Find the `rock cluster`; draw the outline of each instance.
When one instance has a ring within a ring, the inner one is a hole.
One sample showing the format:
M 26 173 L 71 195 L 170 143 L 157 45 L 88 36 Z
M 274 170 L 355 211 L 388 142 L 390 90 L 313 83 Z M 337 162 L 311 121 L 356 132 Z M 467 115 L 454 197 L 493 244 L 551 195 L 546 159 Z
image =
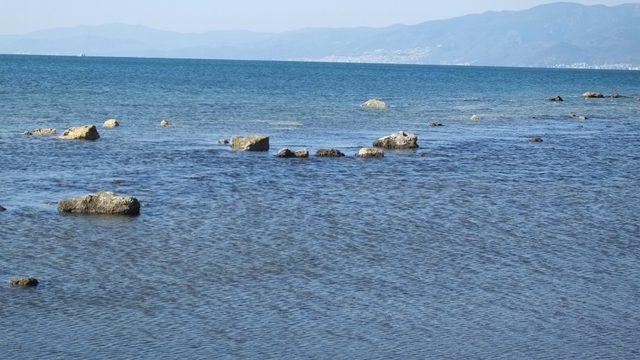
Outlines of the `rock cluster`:
M 31 136 L 36 135 L 55 135 L 56 133 L 56 129 L 52 128 L 41 128 L 32 130 L 22 133 L 25 135 Z
M 384 151 L 380 149 L 376 148 L 361 148 L 358 152 L 356 156 L 360 158 L 379 158 L 384 157 Z
M 587 98 L 604 98 L 604 96 L 602 93 L 594 92 L 593 92 L 589 91 L 591 92 L 586 92 L 582 94 L 582 97 Z
M 284 149 L 279 150 L 277 156 L 281 158 L 308 158 L 309 156 L 309 152 L 307 149 L 303 149 L 295 151 L 293 151 L 287 148 L 282 148 Z
M 62 213 L 90 214 L 101 215 L 124 215 L 135 216 L 140 214 L 140 203 L 136 198 L 128 196 L 120 196 L 112 192 L 103 191 L 75 198 L 67 199 L 63 200 L 58 203 L 58 211 Z
M 387 109 L 389 107 L 387 103 L 381 100 L 375 99 L 371 99 L 361 104 L 362 108 L 369 109 L 378 109 L 382 110 Z
M 118 121 L 115 119 L 108 119 L 103 123 L 103 127 L 106 128 L 112 128 L 117 127 L 120 125 Z
M 9 283 L 11 286 L 18 287 L 22 287 L 24 288 L 29 287 L 33 287 L 37 286 L 39 282 L 36 278 L 28 277 L 16 277 L 18 278 L 14 278 L 10 279 Z
M 83 126 L 73 127 L 66 130 L 63 133 L 60 137 L 60 139 L 69 140 L 89 140 L 91 141 L 99 139 L 100 137 L 96 127 L 93 125 L 85 125 Z
M 418 137 L 414 134 L 406 133 L 403 131 L 397 131 L 399 132 L 377 139 L 379 140 L 374 141 L 373 146 L 388 149 L 414 149 L 419 147 L 418 142 Z
M 246 151 L 269 151 L 269 137 L 261 135 L 251 135 L 249 136 L 233 136 L 231 139 L 231 148 L 235 150 Z
M 345 155 L 344 153 L 337 149 L 318 149 L 316 152 L 316 156 L 319 157 L 344 157 Z

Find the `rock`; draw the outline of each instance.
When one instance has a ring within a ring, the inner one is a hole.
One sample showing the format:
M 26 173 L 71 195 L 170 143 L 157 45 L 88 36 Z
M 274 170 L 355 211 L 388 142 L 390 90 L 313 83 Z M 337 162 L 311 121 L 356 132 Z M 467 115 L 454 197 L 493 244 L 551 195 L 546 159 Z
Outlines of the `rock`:
M 539 143 L 544 141 L 545 140 L 541 137 L 533 137 L 529 138 L 529 140 L 530 142 Z
M 442 123 L 438 122 L 431 122 L 427 125 L 430 127 L 440 127 L 445 126 Z
M 0 204 L 0 212 L 6 211 L 6 209 L 2 206 Z
M 52 128 L 38 128 L 40 129 L 36 129 L 24 132 L 23 134 L 26 135 L 30 136 L 35 135 L 55 135 L 56 133 L 56 129 Z
M 604 95 L 600 93 L 594 92 L 586 92 L 582 94 L 582 97 L 587 98 L 604 98 Z
M 548 99 L 550 101 L 558 102 L 562 102 L 564 101 L 562 97 L 560 96 L 556 96 Z
M 106 192 L 104 191 L 75 198 L 62 200 L 58 204 L 58 211 L 62 213 L 94 214 L 99 215 L 124 215 L 135 216 L 140 214 L 140 203 L 136 198 L 128 196 L 119 196 L 112 192 Z
M 583 115 L 571 114 L 570 117 L 574 119 L 583 120 L 587 120 L 588 118 L 587 116 Z
M 9 282 L 11 286 L 18 287 L 26 288 L 27 287 L 34 287 L 38 285 L 38 280 L 34 278 L 30 277 L 19 277 L 15 278 L 11 278 Z
M 376 148 L 361 148 L 356 155 L 357 157 L 362 158 L 377 158 L 384 157 L 384 151 L 380 149 Z
M 166 127 L 170 126 L 171 125 L 169 121 L 167 120 L 162 120 L 160 123 L 161 126 Z
M 606 97 L 613 98 L 621 98 L 625 97 L 621 95 L 620 94 L 616 92 L 611 94 L 610 94 Z
M 277 156 L 281 158 L 307 158 L 309 157 L 309 153 L 307 149 L 303 149 L 296 151 L 292 151 L 288 148 L 284 148 L 280 150 L 279 151 L 277 155 Z
M 100 137 L 96 127 L 93 125 L 85 125 L 83 126 L 73 127 L 66 130 L 63 133 L 60 137 L 60 139 L 71 140 L 89 140 L 91 141 L 99 139 Z
M 361 104 L 362 108 L 371 109 L 382 109 L 380 110 L 388 109 L 388 104 L 385 102 L 381 100 L 375 99 L 371 99 Z
M 222 138 L 218 140 L 218 144 L 221 145 L 227 145 L 231 142 L 229 140 L 225 138 Z
M 418 142 L 418 137 L 414 134 L 406 133 L 402 130 L 391 135 L 383 137 L 373 142 L 373 146 L 382 148 L 391 149 L 414 149 L 419 147 Z
M 117 127 L 120 125 L 118 121 L 115 119 L 108 119 L 103 123 L 103 127 L 106 128 L 112 128 Z
M 269 137 L 261 135 L 251 135 L 249 136 L 233 136 L 231 139 L 231 148 L 235 150 L 248 151 L 269 151 Z
M 344 153 L 337 149 L 318 149 L 316 152 L 316 156 L 319 157 L 344 157 L 345 155 Z
M 476 114 L 475 114 L 471 116 L 470 120 L 475 121 L 479 121 L 481 118 L 481 116 Z

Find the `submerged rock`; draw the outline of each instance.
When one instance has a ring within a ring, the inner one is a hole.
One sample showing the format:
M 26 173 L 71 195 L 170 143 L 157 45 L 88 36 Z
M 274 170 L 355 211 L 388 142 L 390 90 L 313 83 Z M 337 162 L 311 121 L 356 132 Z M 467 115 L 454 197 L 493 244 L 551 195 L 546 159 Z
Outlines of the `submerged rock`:
M 418 138 L 415 134 L 407 133 L 403 131 L 397 131 L 399 132 L 377 139 L 379 140 L 374 141 L 373 146 L 382 148 L 391 149 L 414 149 L 419 147 L 418 142 Z
M 356 155 L 357 157 L 362 158 L 377 158 L 384 157 L 384 151 L 380 149 L 376 148 L 361 148 Z
M 381 110 L 388 109 L 388 107 L 389 107 L 387 103 L 381 100 L 375 99 L 371 99 L 361 104 L 362 108 L 369 109 L 383 109 Z
M 477 114 L 475 114 L 471 116 L 470 119 L 470 120 L 474 121 L 478 121 L 481 120 L 481 116 Z
M 2 206 L 0 204 L 0 212 L 6 211 L 6 209 Z
M 287 148 L 282 148 L 284 149 L 279 150 L 277 156 L 281 158 L 307 158 L 309 157 L 309 153 L 307 149 L 303 149 L 295 151 L 291 151 L 291 150 Z
M 562 102 L 564 101 L 562 97 L 560 96 L 556 96 L 548 99 L 550 101 L 558 102 Z
M 120 125 L 118 121 L 115 119 L 108 119 L 103 123 L 103 127 L 106 128 L 112 128 L 117 127 Z
M 89 140 L 91 141 L 99 139 L 100 137 L 98 132 L 96 126 L 92 125 L 85 125 L 83 126 L 73 127 L 66 130 L 63 133 L 60 137 L 60 139 L 69 140 Z
M 136 198 L 128 196 L 120 196 L 112 192 L 103 191 L 83 196 L 77 198 L 65 199 L 58 203 L 58 211 L 62 213 L 94 214 L 99 215 L 124 215 L 135 216 L 140 214 L 140 203 Z
M 261 135 L 251 135 L 249 136 L 233 136 L 231 139 L 231 148 L 235 150 L 248 151 L 269 151 L 269 137 Z
M 582 94 L 582 97 L 587 98 L 604 98 L 604 95 L 600 93 L 596 92 L 586 92 Z
M 533 137 L 529 138 L 529 140 L 530 142 L 539 143 L 544 141 L 545 140 L 541 137 Z
M 230 143 L 229 139 L 223 138 L 222 138 L 218 140 L 218 144 L 221 145 L 228 145 Z
M 583 120 L 587 120 L 589 119 L 588 116 L 584 115 L 571 114 L 570 117 L 574 119 Z
M 430 127 L 440 127 L 445 126 L 442 123 L 438 122 L 431 122 L 427 125 Z
M 14 278 L 10 279 L 9 283 L 11 286 L 18 287 L 22 287 L 24 288 L 29 287 L 33 287 L 37 286 L 39 282 L 36 278 L 28 277 L 16 277 L 18 278 Z
M 56 129 L 52 128 L 38 128 L 40 129 L 36 129 L 24 132 L 23 134 L 29 136 L 38 135 L 55 135 L 56 133 Z
M 611 98 L 622 98 L 625 97 L 620 94 L 616 92 L 615 93 L 609 94 L 608 97 Z
M 316 156 L 319 157 L 344 157 L 345 155 L 344 153 L 337 149 L 318 149 L 316 152 Z
M 160 123 L 161 126 L 166 127 L 170 126 L 172 124 L 167 120 L 162 120 Z

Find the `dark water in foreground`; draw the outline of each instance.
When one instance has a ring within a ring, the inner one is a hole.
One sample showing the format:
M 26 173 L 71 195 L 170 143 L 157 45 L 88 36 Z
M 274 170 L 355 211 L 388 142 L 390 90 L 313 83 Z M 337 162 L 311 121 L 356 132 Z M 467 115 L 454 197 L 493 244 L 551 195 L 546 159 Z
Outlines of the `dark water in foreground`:
M 633 72 L 121 59 L 24 57 L 0 57 L 0 204 L 9 209 L 0 215 L 0 359 L 73 358 L 343 358 L 628 359 L 640 357 L 640 105 L 640 72 Z M 417 152 L 388 152 L 383 160 L 334 159 L 282 160 L 273 156 L 279 147 L 339 147 L 350 155 L 376 138 L 401 129 L 418 133 L 423 148 Z M 55 201 L 102 189 L 138 196 L 144 206 L 138 218 L 64 216 L 57 213 Z M 121 121 L 121 128 L 100 131 L 102 139 L 89 143 L 18 135 L 26 129 L 100 123 L 113 116 Z M 269 154 L 234 153 L 216 144 L 219 137 L 248 133 L 271 134 L 272 150 Z M 14 275 L 33 275 L 42 281 L 37 289 L 14 289 L 5 284 Z M 362 111 L 358 104 L 372 96 L 390 100 L 392 110 Z M 635 95 L 624 99 L 583 100 L 578 95 L 589 90 Z M 563 94 L 565 103 L 545 102 L 546 97 Z M 591 116 L 586 122 L 567 118 L 572 113 Z M 166 129 L 157 124 L 165 117 L 176 125 Z M 528 143 L 529 136 L 544 136 L 543 144 Z M 429 121 L 441 121 L 445 127 L 428 128 Z M 477 112 L 483 119 L 475 124 L 468 119 Z

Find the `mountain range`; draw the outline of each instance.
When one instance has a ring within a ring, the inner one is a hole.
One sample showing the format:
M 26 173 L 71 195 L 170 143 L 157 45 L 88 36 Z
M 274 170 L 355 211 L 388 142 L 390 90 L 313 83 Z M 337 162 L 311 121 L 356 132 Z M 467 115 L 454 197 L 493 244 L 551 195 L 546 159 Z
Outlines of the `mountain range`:
M 246 31 L 217 31 L 202 33 L 182 33 L 152 29 L 143 26 L 112 24 L 43 30 L 21 35 L 0 35 L 0 54 L 28 54 L 148 57 L 324 61 L 387 63 L 556 67 L 640 68 L 640 3 L 611 6 L 597 5 L 589 6 L 572 3 L 552 3 L 521 11 L 488 12 L 444 20 L 430 21 L 414 25 L 395 25 L 383 28 L 312 28 L 276 33 L 265 33 Z

